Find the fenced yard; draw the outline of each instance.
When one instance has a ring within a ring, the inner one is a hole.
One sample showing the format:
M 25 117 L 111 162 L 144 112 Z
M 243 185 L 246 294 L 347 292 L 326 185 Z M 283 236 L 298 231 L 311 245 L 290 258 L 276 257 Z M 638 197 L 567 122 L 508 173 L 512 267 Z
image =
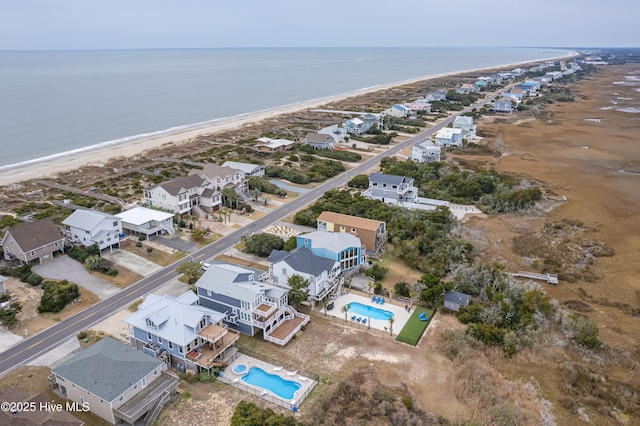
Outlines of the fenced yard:
M 416 346 L 422 336 L 435 312 L 434 310 L 417 307 L 413 312 L 398 335 L 396 339 L 401 342 Z M 427 320 L 424 320 L 419 317 L 426 315 Z

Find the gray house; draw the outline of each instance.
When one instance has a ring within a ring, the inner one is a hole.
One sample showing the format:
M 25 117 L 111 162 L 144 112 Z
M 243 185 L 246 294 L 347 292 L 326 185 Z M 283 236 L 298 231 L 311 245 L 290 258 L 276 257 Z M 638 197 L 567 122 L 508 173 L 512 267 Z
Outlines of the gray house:
M 179 382 L 178 378 L 166 372 L 167 366 L 164 362 L 106 336 L 101 340 L 52 370 L 49 380 L 55 391 L 62 397 L 78 404 L 79 409 L 88 408 L 92 413 L 113 424 L 123 422 L 131 424 L 144 417 L 146 424 L 152 424 L 166 402 L 170 400 Z
M 453 311 L 457 312 L 461 309 L 459 308 L 468 306 L 472 298 L 471 296 L 466 294 L 451 290 L 445 293 L 444 300 L 444 307 Z
M 222 322 L 224 314 L 199 305 L 197 296 L 190 290 L 176 298 L 169 295 L 160 296 L 151 293 L 140 305 L 137 312 L 124 319 L 129 326 L 129 335 L 132 346 L 150 355 L 157 357 L 182 371 L 187 370 L 195 372 L 210 371 L 214 367 L 223 366 L 234 349 L 232 347 L 239 337 L 238 333 L 228 329 Z
M 195 285 L 201 306 L 224 313 L 223 323 L 231 329 L 253 336 L 262 330 L 264 339 L 280 345 L 286 345 L 301 328 L 309 322 L 309 316 L 298 312 L 288 304 L 288 291 L 284 289 L 265 282 L 266 272 L 232 264 L 220 262 L 211 264 Z
M 17 259 L 25 263 L 29 263 L 37 259 L 41 264 L 53 260 L 54 253 L 63 252 L 64 246 L 64 237 L 58 228 L 49 217 L 33 222 L 29 222 L 23 223 L 6 231 L 1 244 L 4 251 L 4 256 L 6 260 L 10 260 Z
M 334 140 L 333 136 L 327 134 L 308 132 L 305 139 L 306 144 L 316 149 L 327 149 L 334 150 Z
M 417 197 L 417 189 L 414 185 L 414 180 L 408 177 L 391 175 L 385 174 L 373 173 L 369 175 L 369 188 L 363 192 L 364 197 L 380 200 L 385 203 L 395 205 L 405 203 L 414 203 Z

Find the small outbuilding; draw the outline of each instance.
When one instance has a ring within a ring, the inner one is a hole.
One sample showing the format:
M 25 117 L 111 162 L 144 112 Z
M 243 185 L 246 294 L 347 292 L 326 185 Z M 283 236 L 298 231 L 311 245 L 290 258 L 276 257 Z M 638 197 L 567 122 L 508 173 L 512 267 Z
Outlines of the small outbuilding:
M 472 297 L 469 295 L 452 290 L 445 293 L 444 300 L 444 307 L 450 310 L 457 312 L 459 311 L 461 307 L 465 307 L 469 305 Z

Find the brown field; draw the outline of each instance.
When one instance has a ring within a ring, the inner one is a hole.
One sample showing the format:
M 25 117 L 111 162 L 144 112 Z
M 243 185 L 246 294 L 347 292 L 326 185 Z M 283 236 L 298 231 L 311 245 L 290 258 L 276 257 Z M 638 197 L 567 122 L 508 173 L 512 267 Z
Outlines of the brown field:
M 478 163 L 482 167 L 491 167 L 532 183 L 539 182 L 547 193 L 558 197 L 567 196 L 568 202 L 548 202 L 549 212 L 539 211 L 530 215 L 506 215 L 472 219 L 465 224 L 483 234 L 486 242 L 482 258 L 505 265 L 508 271 L 533 270 L 531 260 L 514 254 L 511 245 L 514 236 L 540 232 L 544 223 L 570 219 L 582 222 L 582 239 L 604 242 L 616 252 L 613 257 L 597 257 L 594 264 L 595 280 L 561 281 L 559 286 L 547 286 L 545 291 L 563 305 L 581 308 L 574 311 L 588 316 L 598 324 L 601 338 L 605 344 L 604 365 L 595 367 L 597 359 L 565 351 L 560 352 L 551 348 L 546 352 L 527 351 L 513 358 L 491 362 L 504 376 L 525 380 L 535 378 L 542 396 L 554 404 L 553 412 L 559 424 L 583 424 L 584 419 L 563 409 L 557 402 L 568 396 L 565 392 L 565 366 L 572 362 L 589 361 L 586 365 L 613 381 L 619 380 L 640 388 L 638 379 L 630 379 L 629 368 L 635 368 L 635 364 L 625 365 L 618 357 L 636 359 L 640 351 L 640 322 L 637 315 L 640 304 L 640 215 L 640 172 L 640 150 L 637 134 L 640 129 L 640 115 L 602 107 L 638 106 L 636 86 L 614 85 L 613 81 L 625 81 L 624 75 L 638 75 L 640 68 L 637 64 L 617 67 L 605 67 L 589 78 L 570 87 L 577 98 L 575 102 L 550 104 L 546 108 L 545 121 L 526 119 L 526 114 L 508 120 L 521 120 L 519 124 L 507 124 L 497 120 L 487 120 L 479 126 L 487 133 L 486 144 L 492 144 L 500 137 L 504 143 L 503 154 L 499 158 L 465 156 L 464 160 Z M 633 423 L 624 413 L 615 420 L 586 409 L 592 424 Z M 600 122 L 584 121 L 591 118 L 599 118 Z

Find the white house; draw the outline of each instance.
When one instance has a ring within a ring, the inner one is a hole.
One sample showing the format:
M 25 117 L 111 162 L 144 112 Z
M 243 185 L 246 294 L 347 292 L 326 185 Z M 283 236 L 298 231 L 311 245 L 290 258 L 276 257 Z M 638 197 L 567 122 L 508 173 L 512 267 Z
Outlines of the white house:
M 135 207 L 131 209 L 114 215 L 121 220 L 122 228 L 136 234 L 145 235 L 149 237 L 153 235 L 160 235 L 165 233 L 172 234 L 175 232 L 173 222 L 174 214 L 143 207 Z
M 410 115 L 411 111 L 409 108 L 403 105 L 399 104 L 396 104 L 391 107 L 385 110 L 384 111 L 385 114 L 394 117 L 400 118 L 404 118 Z
M 416 200 L 418 191 L 414 184 L 414 179 L 407 177 L 376 173 L 369 174 L 369 187 L 362 195 L 368 198 L 380 200 L 384 203 L 394 205 L 406 203 L 412 203 Z
M 416 162 L 422 163 L 437 162 L 441 162 L 441 147 L 429 140 L 425 140 L 417 143 L 412 146 L 412 152 L 411 159 Z
M 266 137 L 262 137 L 257 139 L 256 140 L 256 144 L 254 148 L 257 152 L 266 154 L 271 153 L 277 152 L 286 151 L 293 149 L 295 142 L 290 140 L 284 139 L 273 139 Z
M 336 123 L 334 125 L 322 128 L 317 133 L 330 135 L 333 137 L 334 143 L 341 143 L 345 142 L 348 133 L 346 129 L 339 127 Z
M 65 237 L 75 243 L 80 244 L 86 247 L 97 245 L 100 250 L 107 248 L 111 250 L 114 248 L 119 248 L 120 239 L 123 234 L 122 222 L 119 217 L 105 213 L 86 209 L 78 209 L 62 221 Z
M 422 112 L 429 113 L 431 112 L 431 104 L 427 99 L 423 98 L 418 98 L 420 99 L 417 99 L 412 102 L 406 103 L 405 106 L 411 110 L 413 114 L 414 113 Z
M 211 184 L 210 187 L 217 190 L 221 191 L 226 188 L 233 188 L 237 193 L 246 192 L 247 188 L 247 185 L 244 172 L 242 170 L 210 163 L 204 165 L 202 170 L 198 169 L 194 169 L 190 170 L 189 175 L 198 175 L 205 179 Z
M 239 170 L 243 172 L 246 176 L 257 177 L 261 177 L 265 175 L 265 166 L 260 164 L 244 163 L 231 161 L 227 161 L 222 164 L 222 167 L 227 167 Z
M 325 149 L 334 150 L 334 139 L 332 135 L 319 133 L 310 132 L 306 134 L 305 142 L 306 144 L 316 149 Z
M 471 140 L 475 139 L 476 135 L 476 125 L 473 124 L 473 117 L 460 115 L 455 118 L 453 124 L 453 129 L 462 129 L 462 138 L 466 138 L 467 140 Z
M 462 142 L 462 129 L 458 129 L 445 127 L 438 131 L 435 136 L 437 144 L 441 146 L 461 146 Z
M 150 188 L 144 191 L 144 200 L 147 205 L 179 214 L 190 213 L 194 207 L 201 204 L 201 201 L 205 201 L 203 204 L 211 204 L 210 209 L 214 211 L 221 205 L 221 198 L 220 191 L 215 191 L 212 185 L 208 180 L 197 174 L 193 174 L 188 176 L 173 179 Z M 209 198 L 206 202 L 204 198 Z

